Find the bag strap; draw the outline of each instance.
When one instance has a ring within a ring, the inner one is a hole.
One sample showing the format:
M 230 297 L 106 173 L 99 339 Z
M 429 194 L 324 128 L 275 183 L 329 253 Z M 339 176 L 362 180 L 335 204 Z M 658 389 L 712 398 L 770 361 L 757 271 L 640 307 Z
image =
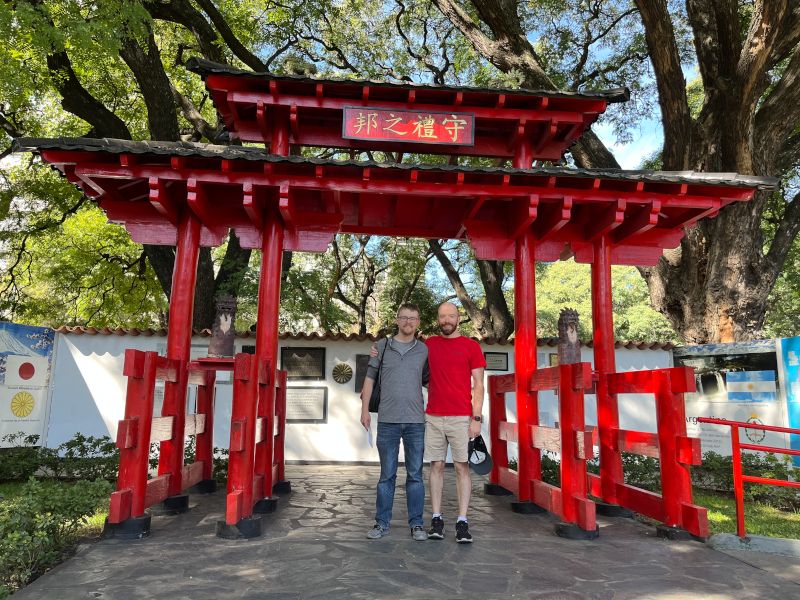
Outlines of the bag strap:
M 380 385 L 381 369 L 384 356 L 386 351 L 389 344 L 390 339 L 386 336 L 386 343 L 380 357 L 378 368 L 377 376 L 376 381 L 377 379 L 377 384 Z

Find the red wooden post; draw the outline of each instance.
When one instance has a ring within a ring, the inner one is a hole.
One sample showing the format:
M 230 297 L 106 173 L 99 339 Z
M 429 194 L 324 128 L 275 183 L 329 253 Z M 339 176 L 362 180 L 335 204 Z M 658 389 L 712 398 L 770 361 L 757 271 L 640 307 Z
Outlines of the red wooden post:
M 619 426 L 617 397 L 609 392 L 606 375 L 616 371 L 611 280 L 611 245 L 606 236 L 602 236 L 594 243 L 594 261 L 591 266 L 594 357 L 594 368 L 600 376 L 596 385 L 597 413 L 600 442 L 600 464 L 602 499 L 609 503 L 618 504 L 616 485 L 623 483 L 621 456 L 615 449 L 616 445 L 613 438 Z
M 489 476 L 489 481 L 494 484 L 499 484 L 499 468 L 508 468 L 508 462 L 507 441 L 500 438 L 500 423 L 506 421 L 507 417 L 505 402 L 505 393 L 498 392 L 497 387 L 497 380 L 496 376 L 488 376 L 488 383 L 489 409 L 489 431 L 493 466 Z
M 516 240 L 515 273 L 515 325 L 516 329 L 514 345 L 515 351 L 516 397 L 518 432 L 518 466 L 519 486 L 518 499 L 522 502 L 531 501 L 531 481 L 541 479 L 541 461 L 539 449 L 532 448 L 530 425 L 538 425 L 538 393 L 529 391 L 529 384 L 532 374 L 537 368 L 536 302 L 535 285 L 535 235 L 530 227 Z
M 589 363 L 560 365 L 559 406 L 559 416 L 561 435 L 561 484 L 562 516 L 567 523 L 575 523 L 585 531 L 596 531 L 595 503 L 588 499 L 588 480 L 586 474 L 586 458 L 592 454 L 591 435 L 585 431 L 584 410 L 584 390 L 591 385 L 591 372 Z
M 172 438 L 161 442 L 158 475 L 170 474 L 168 494 L 175 497 L 183 491 L 182 472 L 184 460 L 186 397 L 188 381 L 188 364 L 190 357 L 193 315 L 193 309 L 201 227 L 200 221 L 186 208 L 179 221 L 175 263 L 170 300 L 168 337 L 167 342 L 167 357 L 179 361 L 176 382 L 165 382 L 165 392 L 162 410 L 162 416 L 174 416 Z
M 277 432 L 275 435 L 274 458 L 275 471 L 274 478 L 275 483 L 282 483 L 285 479 L 285 438 L 286 416 L 286 395 L 287 375 L 286 371 L 276 371 L 276 388 L 275 417 L 277 424 Z
M 136 518 L 144 515 L 147 486 L 150 437 L 153 417 L 153 397 L 157 370 L 156 353 L 129 349 L 125 351 L 124 375 L 128 377 L 124 419 L 119 424 L 116 444 L 120 451 L 119 471 L 116 491 L 111 496 L 108 521 L 114 525 L 132 517 Z
M 256 430 L 257 359 L 255 355 L 240 353 L 235 356 L 234 369 L 234 380 L 230 438 L 226 514 L 225 524 L 235 525 L 244 518 L 252 515 L 253 500 L 254 452 Z
M 679 462 L 679 446 L 686 438 L 685 404 L 683 394 L 684 386 L 673 384 L 673 378 L 679 378 L 687 372 L 683 369 L 661 369 L 654 372 L 656 387 L 655 395 L 658 429 L 658 439 L 663 503 L 666 525 L 674 527 L 684 527 L 683 518 L 683 506 L 692 504 L 691 476 L 688 466 Z M 692 372 L 691 379 L 693 385 L 694 377 Z
M 202 482 L 208 482 L 213 482 L 213 437 L 216 371 L 207 370 L 202 372 L 204 383 L 197 388 L 197 413 L 204 415 L 204 428 L 202 433 L 196 435 L 196 460 L 203 463 Z M 212 485 L 207 483 L 206 486 Z
M 255 491 L 258 498 L 271 497 L 274 483 L 272 472 L 275 423 L 275 390 L 274 379 L 277 368 L 278 322 L 280 302 L 281 268 L 283 247 L 284 229 L 279 217 L 275 212 L 269 212 L 266 216 L 262 236 L 262 260 L 260 278 L 256 332 L 256 355 L 260 361 L 266 361 L 269 368 L 269 378 L 268 385 L 260 386 L 258 415 L 265 419 L 265 438 L 258 448 L 255 467 L 256 473 L 263 474 L 263 488 Z

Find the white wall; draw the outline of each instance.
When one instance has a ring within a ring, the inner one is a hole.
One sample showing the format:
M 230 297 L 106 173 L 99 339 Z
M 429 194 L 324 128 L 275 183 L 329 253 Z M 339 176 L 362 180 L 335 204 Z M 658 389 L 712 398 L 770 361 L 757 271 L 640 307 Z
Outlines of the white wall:
M 166 338 L 161 336 L 137 336 L 56 334 L 57 349 L 53 375 L 53 391 L 47 444 L 53 448 L 79 432 L 88 435 L 116 437 L 117 423 L 123 417 L 126 381 L 122 374 L 125 348 L 164 352 Z M 310 347 L 325 347 L 327 381 L 290 381 L 289 386 L 326 386 L 328 390 L 327 423 L 287 423 L 286 442 L 286 459 L 314 461 L 377 461 L 377 450 L 368 446 L 366 433 L 359 423 L 360 401 L 355 391 L 355 376 L 345 384 L 336 383 L 330 374 L 337 363 L 347 363 L 356 371 L 355 354 L 367 354 L 372 343 L 353 341 L 282 340 L 279 346 Z M 620 417 L 622 428 L 655 431 L 655 412 L 652 396 L 620 397 Z M 672 366 L 669 351 L 618 349 L 617 354 L 618 371 Z M 228 445 L 232 387 L 229 380 L 217 383 L 214 435 L 214 445 L 221 448 Z M 557 420 L 557 406 L 553 393 L 540 393 L 540 412 L 543 423 L 552 424 Z M 508 353 L 509 373 L 514 367 L 513 345 L 483 345 L 483 351 Z M 596 423 L 595 396 L 586 396 L 586 423 Z M 193 340 L 193 355 L 204 355 L 210 339 L 198 337 Z M 557 348 L 540 347 L 537 354 L 540 366 L 549 365 L 549 354 L 555 354 Z M 507 394 L 508 420 L 515 420 L 515 394 Z M 254 339 L 238 339 L 237 352 L 244 345 L 254 345 Z M 583 348 L 583 359 L 592 363 L 592 349 Z M 488 419 L 488 402 L 484 403 L 484 417 Z M 503 374 L 501 370 L 486 374 Z M 227 379 L 227 375 L 220 374 L 219 379 Z

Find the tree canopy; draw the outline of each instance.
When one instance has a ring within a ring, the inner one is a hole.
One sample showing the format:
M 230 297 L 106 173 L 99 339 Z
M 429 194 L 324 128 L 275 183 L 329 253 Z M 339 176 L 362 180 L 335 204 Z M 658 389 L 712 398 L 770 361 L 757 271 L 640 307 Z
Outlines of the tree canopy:
M 5 319 L 58 319 L 73 323 L 162 321 L 170 288 L 174 249 L 154 246 L 137 247 L 104 224 L 89 201 L 31 157 L 8 158 L 11 139 L 18 136 L 81 136 L 232 143 L 198 78 L 183 67 L 191 55 L 254 70 L 454 84 L 581 90 L 628 85 L 633 101 L 610 109 L 600 120 L 624 143 L 642 120 L 660 119 L 664 146 L 655 161 L 667 170 L 731 171 L 781 177 L 782 189 L 725 209 L 717 218 L 702 221 L 655 267 L 641 269 L 653 305 L 681 339 L 691 342 L 731 341 L 769 334 L 796 334 L 797 249 L 800 147 L 800 5 L 790 0 L 636 0 L 583 0 L 519 2 L 508 0 L 273 1 L 187 0 L 17 0 L 0 5 L 0 160 L 0 313 Z M 504 338 L 513 330 L 509 266 L 495 261 L 476 261 L 462 244 L 340 236 L 327 255 L 284 257 L 284 323 L 307 327 L 381 328 L 388 322 L 386 306 L 408 297 L 427 307 L 456 296 L 478 335 Z M 232 293 L 242 298 L 241 320 L 255 318 L 252 301 L 259 260 L 231 234 L 223 249 L 201 251 L 194 325 L 209 326 L 217 293 Z M 565 162 L 583 167 L 618 167 L 612 151 L 591 131 L 570 149 Z M 618 315 L 634 337 L 637 317 L 630 306 Z M 397 156 L 379 153 L 362 157 L 396 162 Z M 651 333 L 671 337 L 661 320 Z M 626 283 L 615 293 L 625 296 Z

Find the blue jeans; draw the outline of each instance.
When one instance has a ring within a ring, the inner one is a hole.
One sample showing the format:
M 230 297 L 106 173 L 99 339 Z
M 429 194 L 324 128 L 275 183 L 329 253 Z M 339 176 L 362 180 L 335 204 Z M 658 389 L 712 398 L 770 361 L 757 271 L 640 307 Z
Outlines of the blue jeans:
M 406 486 L 408 521 L 410 527 L 423 525 L 424 496 L 425 492 L 422 471 L 425 429 L 425 423 L 388 423 L 378 422 L 377 445 L 381 468 L 380 478 L 377 485 L 376 514 L 375 521 L 388 530 L 392 517 L 392 511 L 396 482 L 400 440 L 402 439 L 404 448 L 407 477 Z

